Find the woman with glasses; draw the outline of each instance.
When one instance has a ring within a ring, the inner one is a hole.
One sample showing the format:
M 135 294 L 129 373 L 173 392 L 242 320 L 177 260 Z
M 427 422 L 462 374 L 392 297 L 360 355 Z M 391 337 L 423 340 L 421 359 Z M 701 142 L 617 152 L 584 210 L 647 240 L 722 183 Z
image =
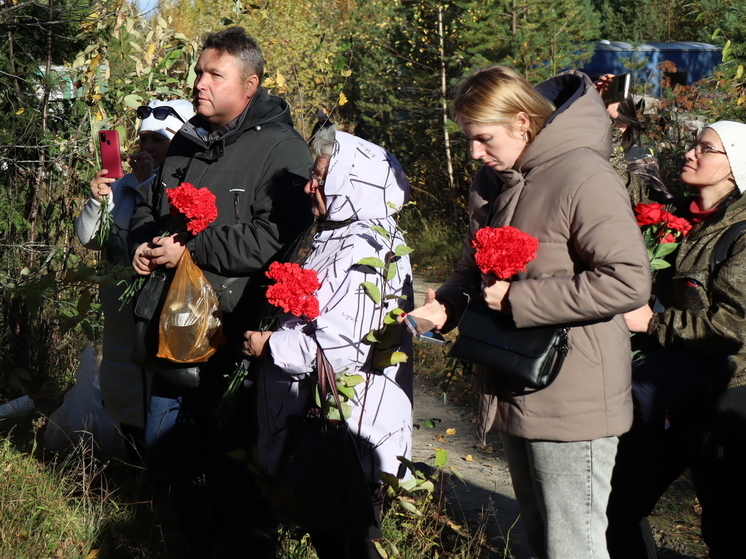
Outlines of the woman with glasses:
M 194 115 L 192 104 L 184 100 L 160 101 L 156 100 L 138 108 L 137 114 L 141 121 L 139 129 L 139 152 L 127 157 L 132 171 L 119 179 L 105 177 L 107 169 L 100 169 L 91 181 L 90 197 L 75 222 L 76 236 L 87 249 L 102 250 L 103 257 L 111 266 L 118 265 L 129 266 L 130 260 L 126 241 L 131 216 L 138 201 L 143 198 L 156 170 L 162 163 L 172 139 L 183 123 Z M 104 312 L 102 359 L 99 373 L 102 396 L 107 415 L 120 423 L 124 434 L 134 440 L 141 440 L 147 406 L 148 378 L 144 371 L 131 363 L 130 356 L 132 350 L 134 327 L 131 304 L 122 308 L 119 299 L 125 286 L 102 284 L 100 294 Z M 111 215 L 111 229 L 102 245 L 99 233 L 104 207 Z
M 410 458 L 412 437 L 413 370 L 411 359 L 411 338 L 402 325 L 393 322 L 388 314 L 396 308 L 411 309 L 413 293 L 411 269 L 406 247 L 394 217 L 409 197 L 409 184 L 399 161 L 383 148 L 339 130 L 332 124 L 318 131 L 311 145 L 317 156 L 304 191 L 310 195 L 316 223 L 285 259 L 317 272 L 321 285 L 316 294 L 321 314 L 315 319 L 280 313 L 275 331 L 245 332 L 244 354 L 252 358 L 262 357 L 258 379 L 260 431 L 257 451 L 263 472 L 272 479 L 284 468 L 285 442 L 290 439 L 290 417 L 303 415 L 309 395 L 316 385 L 318 358 L 326 357 L 338 379 L 359 378 L 345 397 L 350 414 L 346 420 L 356 444 L 366 484 L 361 482 L 360 503 L 343 514 L 348 517 L 364 516 L 356 532 L 343 533 L 318 526 L 306 526 L 319 559 L 382 559 L 374 543 L 381 538 L 380 523 L 381 473 L 405 479 L 410 474 L 398 457 Z M 361 263 L 365 258 L 389 262 L 389 273 Z M 360 497 L 354 486 L 328 487 L 329 492 L 343 492 Z M 324 516 L 326 503 L 318 502 L 318 516 Z M 395 354 L 409 356 L 404 362 L 390 359 Z M 339 509 L 327 513 L 336 518 Z M 303 524 L 303 518 L 290 518 Z
M 648 305 L 624 315 L 629 329 L 645 341 L 644 360 L 632 375 L 638 402 L 633 429 L 621 439 L 612 483 L 607 538 L 612 559 L 648 559 L 656 557 L 655 541 L 642 522 L 671 483 L 689 467 L 702 512 L 702 535 L 713 559 L 743 556 L 742 530 L 746 522 L 746 509 L 732 505 L 746 501 L 746 347 L 746 238 L 737 225 L 746 221 L 746 123 L 720 121 L 705 127 L 688 153 L 679 178 L 698 193 L 678 204 L 678 216 L 687 218 L 694 227 L 679 244 L 669 276 L 657 280 L 662 311 L 656 312 Z M 648 400 L 645 406 L 638 405 L 643 396 Z

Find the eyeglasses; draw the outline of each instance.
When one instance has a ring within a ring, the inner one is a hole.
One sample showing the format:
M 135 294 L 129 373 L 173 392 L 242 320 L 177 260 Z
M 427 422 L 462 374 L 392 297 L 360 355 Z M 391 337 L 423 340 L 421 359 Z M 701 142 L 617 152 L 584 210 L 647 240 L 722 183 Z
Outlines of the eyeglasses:
M 165 120 L 168 116 L 172 115 L 174 116 L 184 123 L 184 120 L 173 107 L 166 105 L 155 107 L 145 106 L 139 106 L 137 109 L 137 117 L 143 120 L 153 115 L 156 120 Z
M 694 146 L 690 146 L 689 150 L 693 149 L 695 153 L 698 157 L 704 154 L 722 154 L 727 155 L 726 151 L 716 149 L 709 145 L 705 144 L 695 144 Z
M 310 181 L 316 180 L 317 181 L 319 186 L 323 187 L 325 182 L 325 179 L 317 173 L 315 167 L 310 167 L 309 170 Z

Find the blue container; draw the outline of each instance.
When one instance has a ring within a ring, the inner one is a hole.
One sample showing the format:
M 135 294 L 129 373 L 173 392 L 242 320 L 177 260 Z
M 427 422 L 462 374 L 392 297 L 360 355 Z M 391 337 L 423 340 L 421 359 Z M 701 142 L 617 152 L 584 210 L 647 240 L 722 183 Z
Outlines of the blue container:
M 710 44 L 695 42 L 658 42 L 644 43 L 634 46 L 629 43 L 617 41 L 600 41 L 596 44 L 593 57 L 581 70 L 586 73 L 593 79 L 605 73 L 621 74 L 629 72 L 622 59 L 630 59 L 636 62 L 645 59 L 647 63 L 644 69 L 633 72 L 633 86 L 643 83 L 650 87 L 649 92 L 656 96 L 661 96 L 661 81 L 664 76 L 657 66 L 666 60 L 676 64 L 677 72 L 669 76 L 673 84 L 691 85 L 698 80 L 712 73 L 713 69 L 722 61 L 721 47 Z

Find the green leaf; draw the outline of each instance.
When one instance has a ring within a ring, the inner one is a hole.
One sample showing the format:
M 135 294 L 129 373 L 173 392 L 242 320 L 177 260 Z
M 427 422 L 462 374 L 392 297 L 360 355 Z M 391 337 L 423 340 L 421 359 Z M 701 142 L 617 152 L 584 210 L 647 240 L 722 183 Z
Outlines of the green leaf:
M 413 249 L 403 244 L 402 244 L 395 246 L 394 252 L 396 256 L 403 256 L 407 254 L 413 253 Z
M 380 341 L 378 334 L 379 333 L 377 329 L 374 329 L 369 332 L 364 338 L 365 341 L 371 343 L 375 343 Z
M 398 363 L 405 362 L 407 361 L 408 357 L 406 353 L 399 351 L 395 351 L 394 353 L 388 354 L 383 355 L 374 365 L 378 368 L 382 368 L 394 365 Z
M 394 324 L 397 323 L 397 316 L 390 312 L 385 315 L 383 319 L 383 323 L 386 325 Z
M 410 491 L 414 489 L 416 487 L 417 483 L 417 479 L 413 477 L 410 477 L 410 478 L 400 483 L 400 487 L 406 491 Z
M 384 263 L 381 259 L 374 257 L 367 257 L 362 259 L 358 263 L 358 265 L 375 267 L 376 268 L 380 268 L 382 269 L 386 267 Z
M 387 230 L 380 226 L 376 225 L 372 226 L 371 225 L 371 229 L 375 231 L 380 235 L 386 239 L 389 240 L 390 238 L 390 234 Z
M 351 399 L 355 397 L 355 392 L 354 388 L 346 386 L 338 386 L 337 388 L 338 392 L 346 398 Z
M 440 468 L 446 464 L 448 460 L 448 455 L 446 450 L 441 448 L 437 448 L 435 454 L 435 459 L 434 463 L 435 467 Z
M 429 492 L 427 493 L 431 493 L 435 491 L 435 487 L 432 481 L 428 480 L 420 482 L 414 490 L 423 490 Z
M 381 480 L 392 488 L 396 490 L 399 488 L 400 479 L 395 476 L 386 472 L 381 472 L 380 475 Z
M 399 351 L 397 351 L 392 354 L 392 364 L 396 364 L 398 363 L 405 362 L 409 359 L 406 353 Z
M 655 252 L 655 256 L 656 258 L 660 257 L 664 257 L 669 254 L 675 251 L 678 247 L 678 243 L 666 243 L 659 245 Z
M 381 304 L 381 293 L 379 288 L 375 284 L 366 281 L 361 284 L 365 292 L 375 304 Z
M 362 375 L 346 375 L 341 379 L 342 383 L 346 386 L 353 387 L 358 385 L 366 381 Z
M 398 271 L 398 267 L 396 266 L 395 262 L 391 262 L 388 267 L 386 271 L 386 281 L 390 281 L 394 279 L 397 275 Z
M 408 512 L 415 514 L 419 516 L 421 514 L 414 504 L 408 501 L 405 501 L 400 499 L 398 502 L 401 507 Z
M 143 104 L 143 99 L 140 95 L 134 94 L 128 94 L 123 99 L 123 103 L 128 107 L 134 109 L 138 107 Z
M 654 270 L 659 270 L 668 268 L 672 265 L 667 261 L 662 259 L 653 259 L 650 263 L 651 269 Z
M 327 413 L 327 416 L 329 420 L 339 421 L 343 418 L 341 418 L 339 410 L 335 408 L 330 408 Z

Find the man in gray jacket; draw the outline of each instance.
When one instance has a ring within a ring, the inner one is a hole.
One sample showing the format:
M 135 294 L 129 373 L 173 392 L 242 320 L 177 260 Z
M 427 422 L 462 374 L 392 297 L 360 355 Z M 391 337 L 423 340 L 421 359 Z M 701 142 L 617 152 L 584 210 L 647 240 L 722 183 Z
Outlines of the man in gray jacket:
M 239 360 L 243 331 L 254 328 L 261 300 L 260 282 L 268 262 L 311 223 L 310 201 L 303 191 L 313 161 L 302 137 L 294 130 L 287 104 L 260 87 L 264 60 L 255 42 L 239 27 L 230 27 L 207 37 L 195 69 L 194 100 L 198 115 L 185 124 L 175 138 L 147 200 L 138 206 L 131 222 L 130 245 L 133 251 L 133 265 L 138 274 L 147 275 L 160 266 L 173 269 L 186 249 L 217 291 L 224 316 L 224 332 L 228 340 L 207 363 L 201 365 L 199 388 L 183 388 L 158 377 L 154 380 L 145 437 L 152 453 L 156 472 L 167 487 L 177 512 L 182 514 L 184 532 L 198 540 L 191 556 L 262 557 L 258 544 L 244 537 L 251 513 L 258 510 L 245 463 L 232 459 L 240 439 L 248 439 L 247 426 L 253 431 L 254 419 L 250 400 L 232 407 L 233 415 L 216 411 L 226 384 Z M 217 198 L 218 218 L 197 236 L 183 231 L 171 236 L 161 236 L 171 223 L 169 204 L 165 192 L 184 182 L 209 189 Z M 203 522 L 207 510 L 212 516 Z M 251 398 L 245 392 L 238 398 Z

